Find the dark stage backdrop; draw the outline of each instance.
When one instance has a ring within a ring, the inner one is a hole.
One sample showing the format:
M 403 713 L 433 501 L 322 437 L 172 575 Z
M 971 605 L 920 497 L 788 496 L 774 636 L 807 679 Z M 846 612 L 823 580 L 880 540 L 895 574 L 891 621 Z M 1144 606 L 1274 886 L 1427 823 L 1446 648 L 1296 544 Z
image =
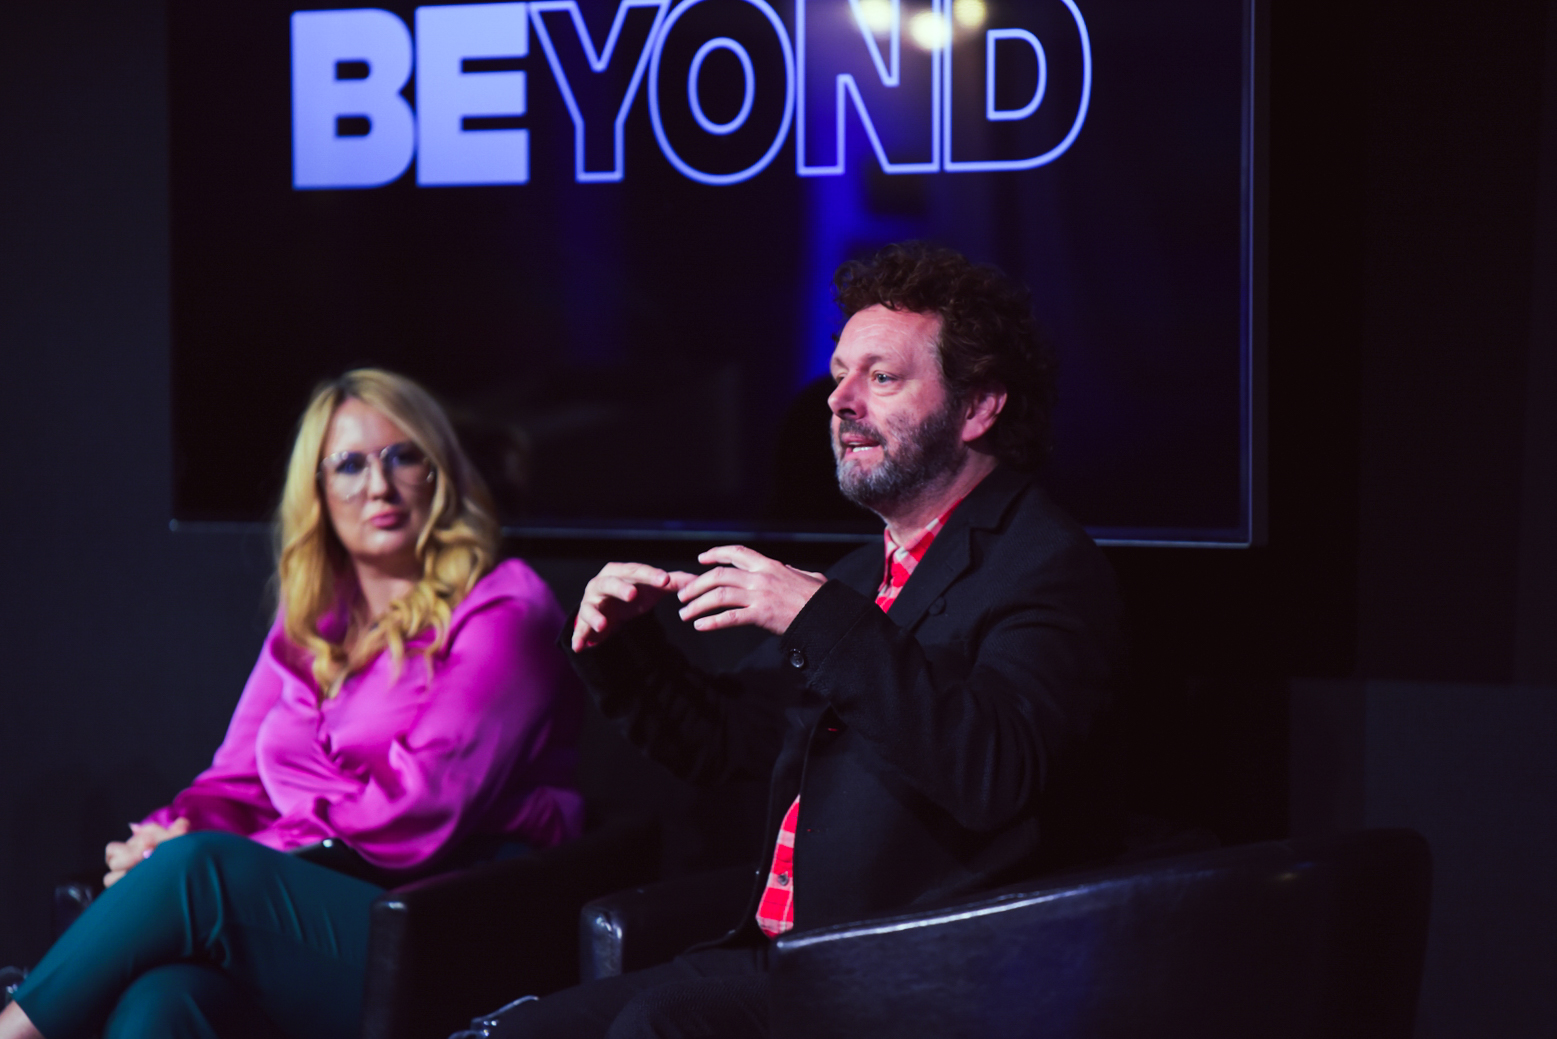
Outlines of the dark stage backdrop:
M 301 12 L 282 0 L 222 4 L 171 2 L 174 515 L 178 521 L 258 521 L 272 508 L 292 425 L 314 381 L 358 364 L 381 364 L 421 379 L 447 401 L 498 493 L 507 524 L 521 532 L 653 536 L 732 531 L 791 537 L 875 529 L 829 488 L 825 367 L 839 323 L 829 284 L 835 266 L 894 240 L 929 238 L 996 264 L 1026 282 L 1062 360 L 1063 382 L 1049 486 L 1101 539 L 1244 544 L 1256 538 L 1251 201 L 1253 35 L 1245 0 L 691 0 L 571 0 Z

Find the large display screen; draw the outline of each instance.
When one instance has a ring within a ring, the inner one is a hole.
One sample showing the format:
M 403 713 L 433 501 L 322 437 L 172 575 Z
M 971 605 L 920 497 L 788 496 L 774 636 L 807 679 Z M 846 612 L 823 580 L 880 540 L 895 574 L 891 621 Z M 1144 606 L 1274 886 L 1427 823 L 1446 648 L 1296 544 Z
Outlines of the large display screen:
M 932 239 L 1025 281 L 1061 361 L 1060 397 L 1045 484 L 1100 540 L 1247 545 L 1257 531 L 1253 278 L 1253 35 L 1248 0 L 571 0 L 304 10 L 279 0 L 171 3 L 174 520 L 261 521 L 272 511 L 295 421 L 315 382 L 359 365 L 382 365 L 421 380 L 448 405 L 513 529 L 526 535 L 852 537 L 880 526 L 835 494 L 827 436 L 827 362 L 841 323 L 830 289 L 834 268 L 896 240 Z

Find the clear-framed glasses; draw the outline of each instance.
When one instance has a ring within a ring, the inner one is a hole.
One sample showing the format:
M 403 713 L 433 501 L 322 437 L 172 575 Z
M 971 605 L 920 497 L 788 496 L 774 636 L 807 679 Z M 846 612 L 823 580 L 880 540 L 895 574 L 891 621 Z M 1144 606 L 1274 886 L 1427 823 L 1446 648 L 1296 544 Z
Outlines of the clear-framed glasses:
M 403 493 L 413 493 L 428 486 L 434 478 L 435 470 L 431 460 L 411 441 L 402 441 L 385 447 L 376 452 L 344 451 L 330 455 L 321 462 L 317 474 L 326 492 L 338 501 L 349 502 L 359 498 L 366 492 L 370 469 L 376 464 L 386 481 L 392 483 Z

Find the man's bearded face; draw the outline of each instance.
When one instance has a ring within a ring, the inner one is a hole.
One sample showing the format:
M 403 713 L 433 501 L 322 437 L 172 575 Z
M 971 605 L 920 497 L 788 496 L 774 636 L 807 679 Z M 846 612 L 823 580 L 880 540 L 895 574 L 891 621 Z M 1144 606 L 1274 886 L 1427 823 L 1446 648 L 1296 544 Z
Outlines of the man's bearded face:
M 833 444 L 840 490 L 851 502 L 881 514 L 910 502 L 935 481 L 954 469 L 964 446 L 959 436 L 961 416 L 955 401 L 948 399 L 941 408 L 915 423 L 899 413 L 888 418 L 884 431 L 867 421 L 840 418 L 835 425 Z M 878 446 L 882 456 L 872 466 L 850 455 L 868 452 L 870 442 Z

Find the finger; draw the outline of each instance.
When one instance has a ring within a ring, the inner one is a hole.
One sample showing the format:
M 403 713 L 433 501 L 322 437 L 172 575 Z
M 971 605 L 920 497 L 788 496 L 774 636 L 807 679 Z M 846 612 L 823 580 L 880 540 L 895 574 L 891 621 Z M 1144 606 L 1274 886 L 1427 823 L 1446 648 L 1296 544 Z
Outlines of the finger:
M 582 606 L 580 612 L 576 619 L 570 643 L 572 651 L 576 653 L 586 647 L 586 641 L 592 630 L 583 617 L 583 611 Z
M 725 564 L 749 571 L 756 571 L 775 564 L 775 561 L 747 547 L 738 545 L 716 547 L 704 552 L 698 557 L 700 562 L 706 564 Z
M 633 602 L 640 596 L 640 582 L 635 582 L 617 577 L 601 577 L 596 579 L 594 590 L 595 596 L 585 598 L 593 598 L 597 605 L 604 597 L 611 597 L 626 602 Z
M 184 835 L 188 833 L 191 825 L 189 819 L 185 817 L 180 817 L 173 822 L 167 831 L 168 838 L 170 838 Z
M 699 618 L 692 623 L 697 631 L 710 631 L 758 624 L 755 610 L 751 608 L 738 608 Z
M 714 611 L 741 608 L 751 605 L 750 600 L 742 594 L 742 590 L 721 585 L 708 591 L 682 607 L 678 614 L 683 621 L 688 621 Z
M 613 562 L 606 565 L 597 576 L 624 579 L 632 583 L 649 585 L 658 588 L 665 587 L 669 577 L 666 571 L 646 564 Z
M 602 612 L 586 604 L 581 604 L 571 646 L 575 653 L 599 644 L 610 630 L 610 621 Z
M 671 582 L 669 590 L 678 592 L 695 580 L 698 575 L 682 571 L 674 571 L 669 573 Z
M 570 644 L 573 652 L 577 653 L 591 647 L 597 643 L 599 637 L 595 630 L 581 619 L 577 625 Z
M 112 886 L 125 875 L 126 870 L 114 870 L 104 875 L 103 882 L 105 889 Z
M 585 629 L 585 636 L 588 637 L 592 634 L 602 634 L 610 624 L 606 615 L 592 604 L 582 603 L 578 613 L 578 619 Z
M 752 577 L 748 572 L 732 567 L 716 567 L 696 577 L 676 594 L 682 602 L 690 602 L 714 588 L 725 586 L 741 588 L 751 588 Z

